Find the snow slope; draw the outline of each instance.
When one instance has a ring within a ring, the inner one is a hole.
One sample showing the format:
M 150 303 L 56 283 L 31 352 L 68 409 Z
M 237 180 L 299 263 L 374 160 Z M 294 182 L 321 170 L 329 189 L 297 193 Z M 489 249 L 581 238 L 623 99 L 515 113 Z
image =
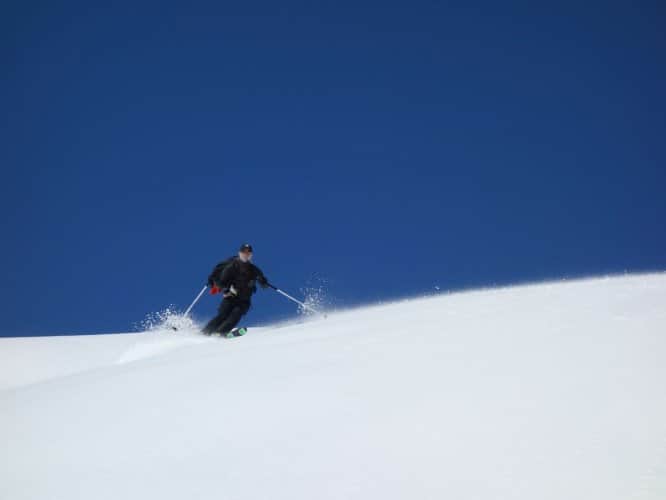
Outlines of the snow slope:
M 435 499 L 666 499 L 666 273 L 519 287 L 444 295 L 348 311 L 305 323 L 255 329 L 239 340 L 211 339 L 190 333 L 156 332 L 137 334 L 0 340 L 0 498 L 5 499 Z

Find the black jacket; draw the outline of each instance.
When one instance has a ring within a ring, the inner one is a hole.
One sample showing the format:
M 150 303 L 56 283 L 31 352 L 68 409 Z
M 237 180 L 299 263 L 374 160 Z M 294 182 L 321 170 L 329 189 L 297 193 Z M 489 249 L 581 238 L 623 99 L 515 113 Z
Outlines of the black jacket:
M 250 262 L 243 262 L 237 257 L 233 257 L 224 261 L 217 265 L 209 277 L 208 284 L 210 286 L 214 285 L 222 289 L 229 289 L 232 285 L 237 292 L 237 299 L 245 301 L 249 301 L 251 297 L 256 291 L 256 283 L 258 283 L 263 287 L 268 286 L 268 281 L 261 270 L 255 265 Z

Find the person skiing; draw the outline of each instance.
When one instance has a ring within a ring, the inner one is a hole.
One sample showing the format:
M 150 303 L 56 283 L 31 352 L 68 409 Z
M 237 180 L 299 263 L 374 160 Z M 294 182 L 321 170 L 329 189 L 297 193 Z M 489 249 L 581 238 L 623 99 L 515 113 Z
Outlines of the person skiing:
M 202 332 L 207 335 L 218 334 L 228 336 L 251 307 L 251 297 L 256 291 L 257 282 L 263 289 L 270 286 L 267 279 L 259 268 L 251 262 L 253 255 L 253 247 L 249 244 L 243 244 L 239 250 L 238 256 L 229 258 L 216 266 L 208 278 L 208 285 L 211 289 L 211 294 L 223 293 L 223 300 L 218 309 L 218 314 L 203 328 Z

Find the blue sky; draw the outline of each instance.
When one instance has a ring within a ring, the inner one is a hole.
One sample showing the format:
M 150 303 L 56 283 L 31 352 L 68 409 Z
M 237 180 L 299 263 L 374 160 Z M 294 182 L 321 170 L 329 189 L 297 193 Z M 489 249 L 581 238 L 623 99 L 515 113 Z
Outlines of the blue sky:
M 532 2 L 165 2 L 150 3 L 12 2 L 3 5 L 1 28 L 3 135 L 0 210 L 3 228 L 1 294 L 3 325 L 0 335 L 125 332 L 146 315 L 173 303 L 184 308 L 203 285 L 211 268 L 245 241 L 255 244 L 255 260 L 275 284 L 299 296 L 304 285 L 325 282 L 330 302 L 342 306 L 446 290 L 555 278 L 666 269 L 666 82 L 664 8 L 657 2 L 544 3 Z M 246 325 L 295 315 L 294 306 L 273 292 L 259 292 Z M 208 296 L 195 311 L 201 321 L 213 313 L 217 301 Z

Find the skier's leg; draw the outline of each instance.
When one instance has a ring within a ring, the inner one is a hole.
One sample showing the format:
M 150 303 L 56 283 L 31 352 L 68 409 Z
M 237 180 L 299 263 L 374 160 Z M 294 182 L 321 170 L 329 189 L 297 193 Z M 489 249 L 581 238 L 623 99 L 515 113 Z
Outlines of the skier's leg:
M 220 324 L 224 321 L 225 317 L 220 317 L 220 314 L 218 314 L 209 321 L 202 330 L 202 332 L 209 335 L 212 333 L 216 331 Z
M 231 331 L 239 322 L 243 316 L 247 313 L 250 307 L 250 303 L 246 302 L 240 302 L 234 306 L 231 312 L 221 325 L 220 325 L 216 331 L 224 335 Z
M 208 322 L 208 324 L 203 328 L 202 332 L 208 334 L 216 332 L 222 324 L 229 316 L 233 309 L 234 305 L 230 300 L 224 299 L 218 308 L 218 314 Z

